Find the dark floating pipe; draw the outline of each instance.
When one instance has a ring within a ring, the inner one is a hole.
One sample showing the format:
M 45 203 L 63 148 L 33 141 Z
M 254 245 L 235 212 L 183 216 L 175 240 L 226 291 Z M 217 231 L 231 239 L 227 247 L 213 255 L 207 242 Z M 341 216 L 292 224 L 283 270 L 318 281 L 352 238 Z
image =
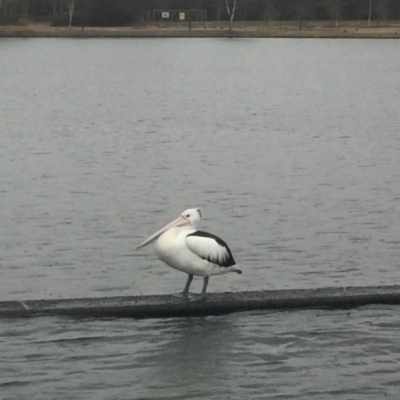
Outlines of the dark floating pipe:
M 254 310 L 280 310 L 314 308 L 349 308 L 374 304 L 386 304 L 395 305 L 400 304 L 400 286 L 375 286 L 371 287 L 354 287 L 287 290 L 255 291 L 229 293 L 208 293 L 206 300 L 190 301 L 171 295 L 161 295 L 118 297 L 84 298 L 77 299 L 51 300 L 11 301 L 0 302 L 0 317 L 19 317 L 49 315 L 64 315 L 81 317 L 110 318 L 120 318 L 124 317 L 139 318 L 185 317 L 215 315 Z

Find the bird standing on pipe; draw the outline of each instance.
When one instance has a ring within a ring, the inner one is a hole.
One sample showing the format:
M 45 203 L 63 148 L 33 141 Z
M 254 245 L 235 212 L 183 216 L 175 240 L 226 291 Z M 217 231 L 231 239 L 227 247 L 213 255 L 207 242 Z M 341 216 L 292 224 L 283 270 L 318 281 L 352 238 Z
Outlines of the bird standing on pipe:
M 229 272 L 235 272 L 241 275 L 242 271 L 236 266 L 236 263 L 228 246 L 223 240 L 212 234 L 197 230 L 202 220 L 202 213 L 200 208 L 186 209 L 178 218 L 168 224 L 145 240 L 137 249 L 144 247 L 154 242 L 156 256 L 169 266 L 173 268 L 188 274 L 188 278 L 186 284 L 182 293 L 184 297 L 189 297 L 189 288 L 194 275 L 203 277 L 204 281 L 201 293 L 198 299 L 204 299 L 210 276 L 225 274 Z

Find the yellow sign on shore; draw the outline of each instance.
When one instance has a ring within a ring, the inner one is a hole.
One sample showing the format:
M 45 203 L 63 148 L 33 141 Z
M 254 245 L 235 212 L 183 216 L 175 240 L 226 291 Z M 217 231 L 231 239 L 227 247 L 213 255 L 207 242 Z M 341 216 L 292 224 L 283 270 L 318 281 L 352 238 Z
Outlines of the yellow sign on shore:
M 185 20 L 185 13 L 184 12 L 180 12 L 179 15 L 179 20 Z

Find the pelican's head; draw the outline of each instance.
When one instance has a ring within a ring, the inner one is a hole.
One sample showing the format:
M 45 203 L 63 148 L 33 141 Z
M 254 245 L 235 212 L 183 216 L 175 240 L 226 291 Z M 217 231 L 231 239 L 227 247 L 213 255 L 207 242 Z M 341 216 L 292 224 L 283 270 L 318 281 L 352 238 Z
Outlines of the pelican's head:
M 200 208 L 194 208 L 192 209 L 188 209 L 184 211 L 181 215 L 181 217 L 187 220 L 189 225 L 194 229 L 198 228 L 201 222 L 202 218 L 202 213 Z
M 170 229 L 177 227 L 190 227 L 194 229 L 197 229 L 201 222 L 202 217 L 201 208 L 194 208 L 192 209 L 188 209 L 183 212 L 179 217 L 162 228 L 145 240 L 138 248 L 138 249 L 147 245 L 153 242 L 165 232 Z

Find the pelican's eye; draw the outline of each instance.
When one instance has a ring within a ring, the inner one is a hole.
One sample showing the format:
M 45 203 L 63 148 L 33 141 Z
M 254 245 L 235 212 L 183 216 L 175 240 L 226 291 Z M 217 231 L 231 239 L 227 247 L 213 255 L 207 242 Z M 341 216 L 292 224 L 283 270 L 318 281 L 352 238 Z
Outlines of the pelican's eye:
M 189 218 L 190 216 L 190 214 L 188 214 L 184 217 Z

